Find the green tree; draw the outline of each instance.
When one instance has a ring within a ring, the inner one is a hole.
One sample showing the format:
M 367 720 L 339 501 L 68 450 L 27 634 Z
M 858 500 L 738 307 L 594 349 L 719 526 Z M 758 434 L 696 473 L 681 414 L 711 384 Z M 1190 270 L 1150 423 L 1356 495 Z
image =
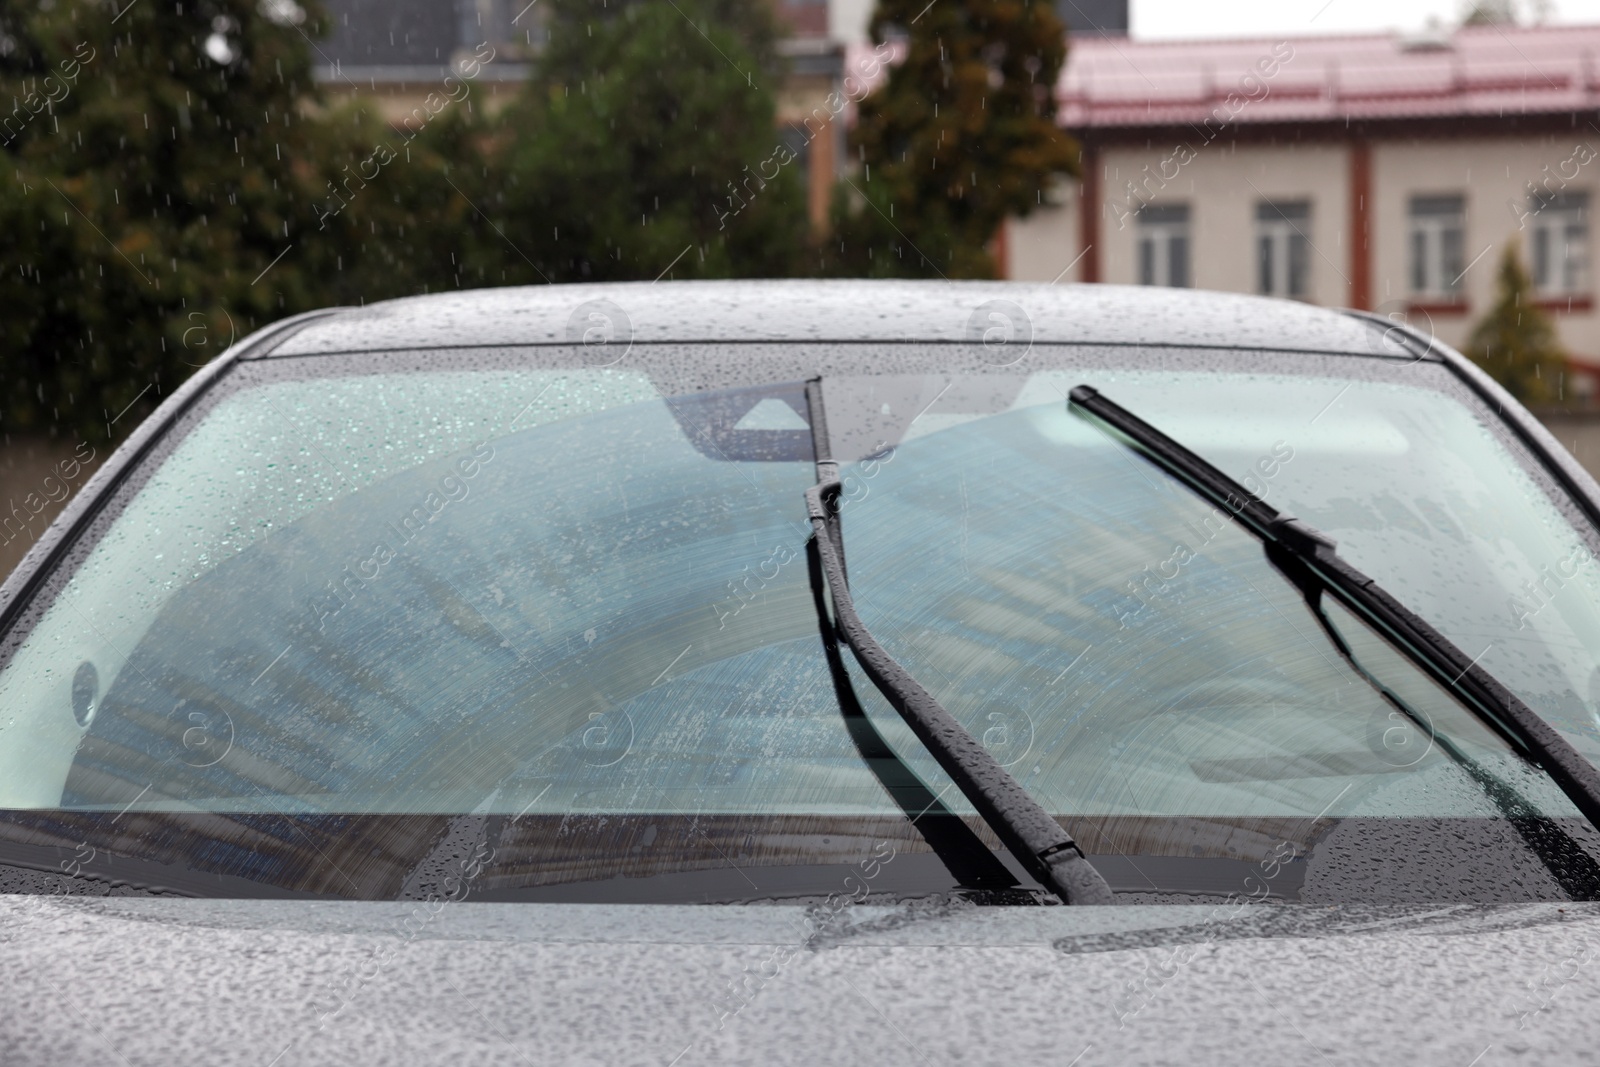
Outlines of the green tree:
M 306 38 L 319 9 L 283 0 L 195 0 L 115 6 L 92 0 L 59 0 L 55 3 L 0 6 L 0 100 L 12 102 L 0 139 L 0 221 L 8 235 L 0 257 L 0 306 L 4 306 L 0 384 L 0 430 L 61 430 L 99 439 L 123 431 L 232 336 L 314 302 L 317 290 L 289 253 L 269 273 L 264 270 L 305 236 L 321 143 L 304 107 L 314 97 Z M 111 428 L 112 419 L 138 397 L 137 404 Z
M 697 0 L 629 3 L 607 18 L 552 17 L 548 47 L 528 88 L 497 120 L 491 169 L 500 179 L 490 201 L 506 240 L 484 246 L 490 259 L 477 273 L 514 282 L 653 279 L 670 266 L 674 277 L 782 276 L 793 272 L 806 238 L 802 187 L 792 151 L 781 150 L 771 79 L 754 76 L 763 67 L 750 42 L 710 17 L 712 7 Z
M 473 206 L 488 181 L 478 160 L 482 132 L 462 106 L 472 88 L 461 78 L 439 87 L 438 104 L 396 130 L 355 104 L 332 110 L 312 79 L 313 40 L 327 28 L 315 0 L 194 0 L 155 4 L 78 0 L 25 6 L 0 0 L 0 100 L 12 98 L 13 112 L 0 118 L 0 222 L 9 238 L 0 251 L 0 362 L 0 430 L 67 432 L 96 439 L 124 432 L 197 366 L 253 328 L 306 308 L 491 282 L 467 266 L 487 227 Z
M 1462 25 L 1515 25 L 1523 22 L 1542 23 L 1548 19 L 1552 6 L 1550 0 L 1466 0 L 1460 5 Z
M 750 64 L 739 63 L 730 52 L 729 63 L 750 82 L 776 88 L 787 71 L 777 47 L 783 34 L 774 15 L 774 4 L 768 0 L 698 0 L 692 4 L 676 0 L 685 27 L 705 36 L 701 44 L 708 48 L 705 38 L 717 39 L 712 34 L 712 27 L 737 37 Z M 670 11 L 672 6 L 661 0 L 543 0 L 545 29 L 548 35 L 559 42 L 558 47 L 546 51 L 540 60 L 542 75 L 553 84 L 576 84 L 590 73 L 588 49 L 582 43 L 594 26 L 637 16 L 630 9 L 643 6 L 663 7 Z
M 479 109 L 468 110 L 475 91 L 473 79 L 461 76 L 432 94 L 436 115 L 423 104 L 395 127 L 356 104 L 331 112 L 320 125 L 314 172 L 322 188 L 312 204 L 313 222 L 296 254 L 295 266 L 318 283 L 318 305 L 353 305 L 412 294 L 495 285 L 506 281 L 484 249 L 505 248 L 482 214 L 496 179 L 485 157 L 488 134 Z
M 1078 145 L 1057 125 L 1054 89 L 1066 58 L 1065 30 L 1048 0 L 947 0 L 928 6 L 924 0 L 880 0 L 870 28 L 875 43 L 903 36 L 907 49 L 904 61 L 892 68 L 886 84 L 863 100 L 852 142 L 862 172 L 837 200 L 834 242 L 828 247 L 835 271 L 873 275 L 992 277 L 996 268 L 986 248 L 1007 216 L 1025 216 L 1042 203 L 1045 190 L 1060 177 L 1078 174 Z
M 1549 316 L 1534 303 L 1531 281 L 1522 263 L 1517 245 L 1513 240 L 1504 251 L 1499 268 L 1495 303 L 1475 326 L 1465 350 L 1468 355 L 1519 400 L 1531 404 L 1556 398 L 1559 384 L 1567 361 Z

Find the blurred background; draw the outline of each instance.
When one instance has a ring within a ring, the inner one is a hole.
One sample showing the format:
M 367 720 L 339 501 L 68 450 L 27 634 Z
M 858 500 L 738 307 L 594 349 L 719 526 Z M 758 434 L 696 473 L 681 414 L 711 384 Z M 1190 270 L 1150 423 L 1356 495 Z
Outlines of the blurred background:
M 1591 471 L 1600 473 L 1600 321 L 1591 266 L 1591 213 L 1600 185 L 1600 0 L 1053 0 L 0 0 L 0 574 L 6 573 L 108 452 L 189 373 L 251 330 L 300 310 L 458 288 L 652 278 L 903 276 L 1194 286 L 1377 311 L 1460 347 L 1528 404 Z

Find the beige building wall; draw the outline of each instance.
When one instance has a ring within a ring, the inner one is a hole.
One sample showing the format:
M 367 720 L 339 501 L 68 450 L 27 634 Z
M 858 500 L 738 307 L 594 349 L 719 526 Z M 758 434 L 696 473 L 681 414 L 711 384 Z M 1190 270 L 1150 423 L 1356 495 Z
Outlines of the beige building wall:
M 1194 155 L 1184 163 L 1177 145 L 1159 144 L 1147 148 L 1107 148 L 1101 152 L 1100 281 L 1132 285 L 1138 281 L 1135 213 L 1141 203 L 1190 205 L 1194 282 L 1199 288 L 1255 292 L 1255 210 L 1260 200 L 1309 200 L 1313 206 L 1308 236 L 1314 248 L 1310 272 L 1311 298 L 1319 304 L 1343 305 L 1348 294 L 1349 152 L 1343 145 L 1238 146 L 1190 144 Z M 1046 282 L 1084 250 L 1079 237 L 1079 185 L 1056 195 L 1057 204 L 1013 224 L 1009 232 L 1009 278 Z M 1085 280 L 1085 260 L 1079 260 L 1061 282 Z
M 441 80 L 436 82 L 379 83 L 353 88 L 347 84 L 332 82 L 322 84 L 331 108 L 354 103 L 369 106 L 376 116 L 398 130 L 408 119 L 415 128 L 422 117 L 430 115 L 425 103 L 431 94 L 439 115 L 454 107 L 473 110 L 484 108 L 490 116 L 504 109 L 522 91 L 523 81 L 467 81 L 468 91 L 464 98 L 454 81 L 447 90 Z M 458 100 L 449 100 L 446 93 L 454 90 Z
M 1142 200 L 1154 204 L 1187 202 L 1190 207 L 1193 275 L 1196 287 L 1242 292 L 1256 292 L 1256 204 L 1263 199 L 1310 201 L 1310 300 L 1323 306 L 1344 307 L 1352 303 L 1352 146 L 1347 142 L 1236 146 L 1219 142 L 1199 148 L 1192 159 L 1175 168 L 1176 146 L 1108 147 L 1100 151 L 1099 280 L 1129 285 L 1137 282 L 1135 211 Z M 1529 186 L 1555 174 L 1573 176 L 1552 181 L 1550 187 L 1589 193 L 1591 210 L 1600 210 L 1600 137 L 1546 135 L 1448 140 L 1376 141 L 1371 144 L 1370 305 L 1385 312 L 1410 309 L 1409 208 L 1412 195 L 1458 193 L 1466 200 L 1465 305 L 1444 311 L 1431 304 L 1412 319 L 1453 346 L 1463 346 L 1473 324 L 1493 300 L 1499 256 L 1508 241 L 1525 237 L 1511 204 L 1527 209 Z M 1050 281 L 1083 251 L 1078 182 L 1054 195 L 1055 204 L 1008 225 L 1006 276 L 1020 280 Z M 1600 316 L 1592 306 L 1596 270 L 1590 272 L 1588 305 L 1547 304 L 1569 353 L 1600 362 Z M 1085 281 L 1086 259 L 1079 259 L 1060 282 Z M 1590 220 L 1591 255 L 1600 251 L 1595 219 Z M 1576 166 L 1574 157 L 1593 161 Z
M 1194 284 L 1199 288 L 1251 292 L 1256 289 L 1255 206 L 1265 199 L 1305 199 L 1312 203 L 1308 237 L 1313 249 L 1310 268 L 1311 299 L 1319 303 L 1343 303 L 1346 291 L 1347 173 L 1347 150 L 1341 147 L 1199 145 L 1189 142 L 1195 157 L 1177 168 L 1178 146 L 1163 146 L 1157 151 L 1114 148 L 1103 153 L 1107 207 L 1101 223 L 1102 249 L 1101 276 L 1104 281 L 1128 284 L 1137 282 L 1137 225 L 1133 216 L 1141 204 L 1187 203 L 1190 207 Z M 1148 164 L 1156 177 L 1177 172 L 1151 194 L 1144 169 Z
M 1083 248 L 1079 228 L 1081 186 L 1076 182 L 1063 182 L 1053 190 L 1047 205 L 1038 209 L 1026 219 L 1012 221 L 1007 224 L 1004 243 L 1006 277 L 1023 280 L 1069 283 L 1082 280 Z
M 1408 214 L 1410 196 L 1431 193 L 1463 195 L 1466 207 L 1465 258 L 1469 266 L 1461 282 L 1466 300 L 1459 310 L 1442 311 L 1431 304 L 1417 324 L 1425 328 L 1430 321 L 1435 334 L 1453 347 L 1463 346 L 1475 321 L 1489 308 L 1494 298 L 1499 260 L 1507 243 L 1518 239 L 1526 254 L 1527 236 L 1512 205 L 1527 211 L 1530 183 L 1541 183 L 1547 175 L 1559 175 L 1578 144 L 1600 143 L 1600 138 L 1545 136 L 1395 143 L 1375 142 L 1372 153 L 1374 262 L 1372 298 L 1375 304 L 1410 301 Z M 1591 359 L 1600 354 L 1600 317 L 1592 311 L 1593 273 L 1588 284 L 1591 308 L 1548 305 L 1568 352 Z M 1566 192 L 1588 191 L 1592 210 L 1600 204 L 1600 158 L 1583 168 L 1568 164 Z M 1590 219 L 1590 248 L 1593 253 L 1595 221 Z

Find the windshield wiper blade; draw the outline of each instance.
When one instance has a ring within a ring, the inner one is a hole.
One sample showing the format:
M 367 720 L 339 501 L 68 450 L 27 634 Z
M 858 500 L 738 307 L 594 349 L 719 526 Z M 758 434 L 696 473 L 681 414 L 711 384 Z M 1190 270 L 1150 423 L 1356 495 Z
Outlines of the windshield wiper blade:
M 820 550 L 814 538 L 806 547 L 807 566 L 826 664 L 844 724 L 865 766 L 944 865 L 969 900 L 995 901 L 1012 893 L 1025 894 L 1014 875 L 974 831 L 941 800 L 885 740 L 860 703 L 845 667 L 837 631 L 829 614 Z
M 1112 904 L 1110 888 L 1072 838 L 1014 777 L 907 671 L 882 648 L 857 615 L 846 576 L 838 502 L 841 489 L 837 465 L 831 457 L 820 379 L 806 383 L 819 483 L 804 494 L 839 630 L 866 674 L 1028 873 L 1066 904 Z
M 1600 828 L 1600 772 L 1551 725 L 1427 621 L 1412 612 L 1375 581 L 1338 555 L 1334 539 L 1293 517 L 1283 515 L 1212 464 L 1085 384 L 1071 390 L 1069 403 L 1130 439 L 1155 465 L 1222 510 L 1263 543 L 1269 560 L 1307 593 L 1326 591 L 1367 621 L 1382 638 L 1441 686 L 1459 695 L 1469 711 L 1542 768 L 1592 824 Z

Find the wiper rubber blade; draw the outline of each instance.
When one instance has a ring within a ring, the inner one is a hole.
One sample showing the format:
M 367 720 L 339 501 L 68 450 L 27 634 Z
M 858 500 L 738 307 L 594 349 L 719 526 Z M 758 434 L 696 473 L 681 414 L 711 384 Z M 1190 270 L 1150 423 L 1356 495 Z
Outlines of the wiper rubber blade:
M 1111 889 L 1071 837 L 995 757 L 877 642 L 858 616 L 847 581 L 838 504 L 841 487 L 837 464 L 831 458 L 820 379 L 806 383 L 819 482 L 805 493 L 808 510 L 840 633 L 867 675 L 1026 871 L 1066 904 L 1112 904 Z
M 1592 825 L 1600 828 L 1600 772 L 1551 725 L 1427 621 L 1411 611 L 1375 581 L 1338 555 L 1335 540 L 1292 516 L 1284 516 L 1211 463 L 1085 384 L 1071 390 L 1069 403 L 1132 441 L 1155 465 L 1222 510 L 1263 543 L 1269 559 L 1308 595 L 1325 590 L 1368 622 L 1393 647 L 1442 687 L 1459 695 L 1468 710 L 1544 770 Z

